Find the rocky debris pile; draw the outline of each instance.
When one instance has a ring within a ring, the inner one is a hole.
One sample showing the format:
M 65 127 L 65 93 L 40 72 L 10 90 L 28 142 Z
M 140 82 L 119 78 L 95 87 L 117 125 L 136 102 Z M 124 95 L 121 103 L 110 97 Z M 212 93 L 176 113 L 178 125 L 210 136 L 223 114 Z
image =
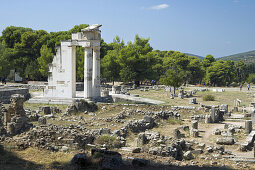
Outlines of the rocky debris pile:
M 1 102 L 0 105 L 0 136 L 6 134 L 6 130 L 4 126 L 4 120 L 6 113 L 7 115 L 7 110 L 2 104 Z
M 129 116 L 138 115 L 142 115 L 151 116 L 154 120 L 159 119 L 163 119 L 168 120 L 166 119 L 172 118 L 179 119 L 181 115 L 176 111 L 171 110 L 159 111 L 154 111 L 156 112 L 150 111 L 145 111 L 137 109 L 138 110 L 131 109 L 133 110 L 126 110 L 122 111 L 114 117 L 110 117 L 103 119 L 107 122 L 109 122 L 113 121 L 117 123 L 125 123 L 125 121 L 124 119 L 131 117 Z
M 39 107 L 39 112 L 45 115 L 51 115 L 49 114 L 54 115 L 62 112 L 61 111 L 61 110 L 54 106 L 41 106 L 43 107 Z
M 78 100 L 76 101 L 72 104 L 68 106 L 66 110 L 65 115 L 70 115 L 75 114 L 79 112 L 86 112 L 84 113 L 91 112 L 95 112 L 98 108 L 96 104 L 92 102 L 90 103 L 89 103 L 84 100 Z
M 131 120 L 127 125 L 127 126 L 133 133 L 137 133 L 146 131 L 148 129 L 152 129 L 155 125 L 154 119 L 150 116 L 144 116 L 144 119 L 138 120 Z
M 7 112 L 5 111 L 3 115 L 4 116 L 3 125 L 5 127 L 7 134 L 12 136 L 20 133 L 31 127 L 31 124 L 28 124 L 28 123 L 24 108 L 23 107 L 24 100 L 24 96 L 20 94 L 15 94 L 11 96 L 9 108 L 8 108 Z M 1 109 L 4 110 L 6 109 Z
M 36 111 L 32 110 L 32 111 L 29 109 L 27 109 L 25 110 L 28 121 L 32 122 L 33 121 L 38 121 L 38 120 L 41 115 L 39 114 L 39 110 Z
M 172 106 L 172 109 L 176 110 L 180 109 L 189 110 L 196 110 L 196 107 L 188 106 Z
M 194 115 L 190 116 L 190 119 L 193 120 L 203 121 L 204 120 L 206 115 L 202 114 L 198 115 Z
M 225 152 L 224 147 L 219 145 L 213 146 L 207 146 L 203 143 L 199 143 L 194 140 L 190 141 L 189 141 L 182 139 L 178 139 L 161 135 L 157 132 L 149 131 L 145 131 L 147 132 L 139 133 L 136 142 L 138 148 L 135 148 L 135 150 L 139 150 L 139 152 L 146 152 L 152 155 L 154 155 L 166 157 L 172 157 L 177 160 L 184 160 L 182 159 L 189 160 L 194 159 L 195 155 L 198 155 L 204 153 L 204 152 L 209 154 L 211 153 L 215 153 L 223 155 L 224 154 L 230 154 L 227 152 Z
M 224 129 L 215 129 L 213 133 L 215 135 L 221 135 L 223 137 L 232 137 L 234 133 L 240 133 L 242 131 L 243 127 L 238 125 L 230 124 L 225 124 Z
M 234 137 L 233 136 L 234 133 L 238 133 L 242 132 L 242 129 L 243 127 L 239 125 L 229 124 L 225 124 L 224 129 L 215 129 L 213 133 L 215 135 L 221 135 L 221 137 L 218 137 L 216 140 L 216 144 L 223 145 L 232 145 L 236 143 L 236 141 Z
M 3 105 L 4 104 L 0 103 L 0 127 L 4 126 L 3 125 L 4 119 L 4 113 L 7 112 L 7 111 Z
M 91 152 L 92 157 L 96 157 L 99 158 L 99 162 L 98 163 L 102 169 L 120 169 L 123 165 L 122 159 L 122 155 L 120 153 L 113 151 L 104 150 L 100 149 L 92 149 Z
M 73 148 L 77 149 L 84 148 L 86 144 L 92 144 L 94 140 L 95 136 L 94 136 L 84 127 L 77 125 L 78 126 L 70 125 L 69 127 L 65 127 L 53 125 L 42 125 L 33 128 L 26 132 L 21 135 L 23 136 L 18 139 L 8 138 L 6 138 L 6 142 L 12 142 L 16 144 L 19 148 L 24 149 L 30 147 L 36 147 L 53 151 L 63 150 L 64 151 L 70 149 L 68 148 Z
M 245 141 L 245 142 L 240 145 L 240 151 L 245 151 L 253 149 L 251 148 L 254 147 L 255 135 L 255 129 L 254 131 L 253 129 L 247 137 Z
M 224 121 L 224 115 L 229 115 L 230 113 L 228 111 L 228 105 L 222 104 L 220 109 L 218 105 L 201 105 L 201 108 L 204 109 L 205 112 L 210 112 L 210 114 L 204 116 L 205 122 L 208 123 L 216 123 Z
M 95 148 L 91 149 L 91 156 L 89 157 L 84 153 L 75 154 L 71 161 L 71 165 L 76 166 L 77 169 L 84 168 L 89 168 L 90 170 L 90 167 L 94 169 L 104 169 L 115 170 L 120 169 L 122 168 L 124 164 L 123 165 L 122 155 L 119 153 L 114 151 L 110 151 L 103 149 L 98 149 Z
M 182 98 L 188 98 L 193 97 L 194 93 L 195 95 L 197 91 L 197 89 L 190 91 L 183 91 L 185 90 L 181 88 L 178 94 L 178 98 L 184 99 Z M 191 105 L 192 104 L 197 104 L 196 101 L 197 100 L 192 99 Z

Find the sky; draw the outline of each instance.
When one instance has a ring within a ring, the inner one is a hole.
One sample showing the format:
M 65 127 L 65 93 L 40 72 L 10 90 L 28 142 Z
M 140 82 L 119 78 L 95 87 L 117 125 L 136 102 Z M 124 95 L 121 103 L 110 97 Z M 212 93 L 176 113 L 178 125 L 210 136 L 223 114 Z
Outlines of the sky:
M 133 41 L 136 34 L 144 38 L 150 38 L 150 43 L 154 50 L 172 50 L 204 56 L 211 54 L 216 58 L 233 54 L 255 50 L 255 0 L 10 0 L 0 0 L 0 33 L 8 26 L 15 26 L 28 27 L 37 30 L 46 30 L 47 32 L 64 31 L 71 29 L 74 25 L 85 24 L 102 24 L 102 37 L 107 43 L 111 42 L 117 35 L 126 42 Z

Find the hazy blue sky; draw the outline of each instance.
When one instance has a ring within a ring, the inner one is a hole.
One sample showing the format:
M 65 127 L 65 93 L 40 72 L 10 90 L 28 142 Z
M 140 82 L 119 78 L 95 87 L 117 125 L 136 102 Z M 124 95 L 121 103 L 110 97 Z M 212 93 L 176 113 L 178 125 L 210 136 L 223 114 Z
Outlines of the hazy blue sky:
M 255 0 L 10 0 L 0 0 L 0 32 L 8 26 L 16 26 L 29 27 L 35 29 L 43 29 L 49 32 L 69 30 L 75 25 L 82 24 L 93 24 L 97 23 L 102 24 L 102 38 L 107 42 L 112 42 L 113 38 L 118 34 L 125 42 L 134 40 L 135 33 L 145 38 L 150 37 L 151 46 L 155 49 L 164 50 L 177 50 L 183 52 L 191 53 L 203 56 L 211 54 L 217 57 L 253 50 L 255 50 Z

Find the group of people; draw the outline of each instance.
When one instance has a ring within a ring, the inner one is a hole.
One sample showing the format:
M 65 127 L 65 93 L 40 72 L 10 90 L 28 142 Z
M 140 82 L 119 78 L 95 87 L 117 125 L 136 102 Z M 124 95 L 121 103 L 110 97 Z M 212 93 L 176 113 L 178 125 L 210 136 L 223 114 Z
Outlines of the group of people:
M 248 92 L 250 89 L 250 84 L 248 84 L 247 86 Z M 242 91 L 243 84 L 241 84 L 240 87 L 240 91 Z

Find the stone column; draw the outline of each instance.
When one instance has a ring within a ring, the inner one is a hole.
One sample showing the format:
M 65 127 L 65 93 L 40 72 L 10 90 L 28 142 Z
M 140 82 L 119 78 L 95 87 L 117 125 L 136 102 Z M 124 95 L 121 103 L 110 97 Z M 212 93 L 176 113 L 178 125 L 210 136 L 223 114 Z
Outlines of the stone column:
M 87 99 L 91 99 L 92 97 L 92 48 L 86 47 L 85 46 L 85 51 L 84 68 L 84 98 Z
M 101 96 L 100 93 L 100 47 L 93 47 L 93 64 L 92 81 L 93 97 L 97 98 Z
M 209 115 L 205 115 L 205 122 L 206 124 L 211 123 L 211 116 Z
M 75 98 L 76 96 L 76 46 L 72 46 L 72 64 L 71 62 L 72 66 L 71 64 L 72 70 L 72 98 Z
M 246 120 L 245 123 L 245 133 L 248 134 L 252 131 L 252 121 L 250 120 Z
M 191 125 L 192 129 L 198 129 L 198 121 L 194 120 L 196 121 L 191 121 Z
M 215 113 L 216 115 L 215 111 L 216 113 L 216 109 L 217 108 L 213 107 L 211 109 L 211 115 L 210 113 L 211 117 L 212 123 L 216 123 L 216 116 Z
M 174 129 L 174 133 L 173 131 L 174 136 L 176 139 L 180 139 L 181 138 L 181 134 L 179 130 L 178 129 Z

